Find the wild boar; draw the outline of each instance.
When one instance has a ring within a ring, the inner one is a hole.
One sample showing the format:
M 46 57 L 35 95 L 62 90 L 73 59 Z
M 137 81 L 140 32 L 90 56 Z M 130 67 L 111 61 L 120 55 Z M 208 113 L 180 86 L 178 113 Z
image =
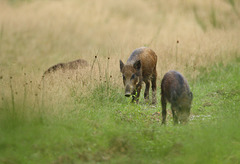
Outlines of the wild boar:
M 87 61 L 82 59 L 80 59 L 66 63 L 60 63 L 55 65 L 51 67 L 46 71 L 44 72 L 44 76 L 49 73 L 55 72 L 59 70 L 65 71 L 68 70 L 74 70 L 84 68 L 88 66 L 89 65 Z
M 182 123 L 186 123 L 190 114 L 191 105 L 193 97 L 192 91 L 191 93 L 187 80 L 178 72 L 176 71 L 168 71 L 164 76 L 161 83 L 161 94 L 162 114 L 162 124 L 166 124 L 166 109 L 167 101 L 171 104 L 171 108 L 174 122 L 174 124 L 178 124 L 178 122 Z
M 134 102 L 138 103 L 139 101 L 140 92 L 142 87 L 142 81 L 144 81 L 146 85 L 144 96 L 145 100 L 148 101 L 149 99 L 149 94 L 150 80 L 152 84 L 152 104 L 156 104 L 157 100 L 156 99 L 156 87 L 157 73 L 156 69 L 157 61 L 157 56 L 154 51 L 149 48 L 143 47 L 134 50 L 130 56 L 125 65 L 120 59 L 120 70 L 122 74 L 123 79 L 123 83 L 125 87 L 125 96 L 128 97 L 132 96 L 132 102 Z

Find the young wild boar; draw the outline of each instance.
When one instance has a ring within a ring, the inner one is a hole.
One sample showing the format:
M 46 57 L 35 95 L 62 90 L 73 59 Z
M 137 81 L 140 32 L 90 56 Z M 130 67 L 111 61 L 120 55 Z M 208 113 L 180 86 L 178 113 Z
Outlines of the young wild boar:
M 161 93 L 162 113 L 162 123 L 165 124 L 166 122 L 166 109 L 167 101 L 171 104 L 171 108 L 173 116 L 174 124 L 178 124 L 178 120 L 181 123 L 186 123 L 190 114 L 190 110 L 193 97 L 192 93 L 189 88 L 188 82 L 187 81 L 179 72 L 173 71 L 168 71 L 164 76 L 161 83 Z
M 66 70 L 74 70 L 84 68 L 88 66 L 88 62 L 87 61 L 82 59 L 80 59 L 66 63 L 60 63 L 55 65 L 51 67 L 46 71 L 45 70 L 44 75 L 48 74 L 49 73 L 55 72 L 59 70 L 65 71 Z
M 132 53 L 131 55 L 128 59 L 126 64 L 124 64 L 120 59 L 120 70 L 122 74 L 123 78 L 123 83 L 125 87 L 125 96 L 129 98 L 132 94 L 132 102 L 136 101 L 136 103 L 138 103 L 141 89 L 142 87 L 142 81 L 144 81 L 146 85 L 146 90 L 145 88 L 144 96 L 145 100 L 149 100 L 149 94 L 150 80 L 152 84 L 152 103 L 156 105 L 156 83 L 157 73 L 156 68 L 157 60 L 157 56 L 154 51 L 150 49 L 145 47 L 141 47 L 142 48 L 135 49 Z

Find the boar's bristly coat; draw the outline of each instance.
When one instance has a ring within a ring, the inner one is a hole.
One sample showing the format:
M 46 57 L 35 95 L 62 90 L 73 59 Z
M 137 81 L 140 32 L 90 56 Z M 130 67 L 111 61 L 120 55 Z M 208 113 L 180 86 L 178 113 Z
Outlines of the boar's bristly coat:
M 50 73 L 52 73 L 60 70 L 64 71 L 69 70 L 75 70 L 84 68 L 88 66 L 89 65 L 87 61 L 83 59 L 79 59 L 77 60 L 65 63 L 60 63 L 52 66 L 44 72 L 44 76 Z
M 146 88 L 144 93 L 144 97 L 147 102 L 149 99 L 149 93 L 150 81 L 152 84 L 152 103 L 156 105 L 156 85 L 157 73 L 156 68 L 157 60 L 157 56 L 154 51 L 149 48 L 144 47 L 140 47 L 142 48 L 135 49 L 130 56 L 125 65 L 120 59 L 120 70 L 122 74 L 123 78 L 123 82 L 125 87 L 125 96 L 128 97 L 132 96 L 132 102 L 137 102 L 138 104 L 141 89 L 142 87 L 142 81 L 144 81 L 146 85 Z
M 175 71 L 168 71 L 164 76 L 161 83 L 161 94 L 162 114 L 162 123 L 165 124 L 166 122 L 166 107 L 167 101 L 171 104 L 171 108 L 174 122 L 174 124 L 178 124 L 178 122 L 182 123 L 186 123 L 190 114 L 191 105 L 193 97 L 192 92 L 191 92 L 187 81 L 179 72 Z

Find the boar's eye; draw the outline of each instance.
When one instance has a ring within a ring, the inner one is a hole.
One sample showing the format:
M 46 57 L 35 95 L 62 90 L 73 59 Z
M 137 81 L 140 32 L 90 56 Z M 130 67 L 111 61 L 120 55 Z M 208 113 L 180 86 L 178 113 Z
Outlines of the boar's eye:
M 134 73 L 131 77 L 131 79 L 134 79 L 135 78 L 135 74 Z

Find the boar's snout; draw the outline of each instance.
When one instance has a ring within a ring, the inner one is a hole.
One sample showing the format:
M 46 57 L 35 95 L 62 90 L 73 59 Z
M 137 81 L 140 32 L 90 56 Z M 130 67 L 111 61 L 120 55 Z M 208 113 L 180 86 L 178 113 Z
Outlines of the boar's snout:
M 179 114 L 178 116 L 180 123 L 185 124 L 188 122 L 188 117 L 189 119 L 190 112 L 186 112 L 184 111 L 180 113 Z
M 125 95 L 126 97 L 130 97 L 131 95 L 131 88 L 128 84 L 125 89 Z

